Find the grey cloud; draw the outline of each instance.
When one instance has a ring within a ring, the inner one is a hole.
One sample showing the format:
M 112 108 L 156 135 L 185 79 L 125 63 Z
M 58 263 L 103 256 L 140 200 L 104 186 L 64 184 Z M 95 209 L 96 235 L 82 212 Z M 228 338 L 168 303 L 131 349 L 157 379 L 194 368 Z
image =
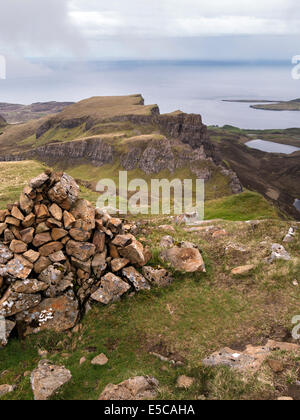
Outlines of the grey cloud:
M 68 0 L 0 0 L 0 51 L 9 54 L 33 55 L 56 54 L 63 52 L 66 54 L 77 54 L 84 50 L 85 42 L 78 29 L 71 21 L 69 17 Z

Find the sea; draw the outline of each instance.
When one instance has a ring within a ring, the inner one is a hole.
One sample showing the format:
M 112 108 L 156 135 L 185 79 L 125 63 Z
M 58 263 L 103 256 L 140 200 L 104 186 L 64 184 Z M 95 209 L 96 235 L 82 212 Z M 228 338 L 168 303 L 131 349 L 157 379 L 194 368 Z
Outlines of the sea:
M 113 95 L 142 94 L 146 104 L 158 104 L 162 114 L 178 110 L 190 113 L 201 114 L 206 125 L 230 125 L 247 129 L 281 129 L 295 127 L 300 128 L 300 112 L 255 110 L 251 108 L 249 103 L 227 102 L 223 100 L 252 100 L 255 104 L 262 100 L 290 100 L 300 97 L 300 80 L 294 80 L 292 76 L 293 64 L 286 62 L 216 62 L 194 61 L 120 61 L 48 60 L 35 58 L 23 60 L 19 62 L 9 62 L 7 66 L 7 78 L 0 81 L 0 102 L 22 103 L 27 104 L 44 101 L 78 101 L 92 96 Z

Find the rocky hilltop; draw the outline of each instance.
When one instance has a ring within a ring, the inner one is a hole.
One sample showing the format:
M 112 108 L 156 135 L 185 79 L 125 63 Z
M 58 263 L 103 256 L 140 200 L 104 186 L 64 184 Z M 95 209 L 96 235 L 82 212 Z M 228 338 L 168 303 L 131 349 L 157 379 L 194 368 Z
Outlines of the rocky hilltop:
M 226 169 L 218 155 L 200 115 L 186 114 L 180 111 L 168 114 L 161 115 L 157 105 L 144 105 L 144 100 L 140 94 L 122 97 L 94 97 L 67 107 L 56 115 L 16 126 L 10 126 L 0 138 L 0 161 L 11 161 L 37 159 L 51 166 L 55 165 L 65 169 L 82 165 L 91 165 L 97 167 L 110 166 L 118 164 L 120 170 L 134 171 L 138 169 L 147 174 L 158 174 L 167 169 L 172 177 L 177 170 L 187 169 L 190 177 L 204 178 L 208 182 L 214 175 L 224 179 L 226 194 L 242 192 L 241 185 L 233 171 Z

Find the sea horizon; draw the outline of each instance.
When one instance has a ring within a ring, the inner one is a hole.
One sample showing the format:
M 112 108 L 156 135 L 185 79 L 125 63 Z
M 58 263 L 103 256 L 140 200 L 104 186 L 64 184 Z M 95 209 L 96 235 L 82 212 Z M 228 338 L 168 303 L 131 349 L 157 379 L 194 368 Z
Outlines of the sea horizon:
M 261 100 L 289 100 L 300 97 L 300 84 L 298 80 L 293 80 L 291 73 L 293 67 L 292 63 L 286 60 L 169 60 L 137 60 L 133 59 L 103 60 L 89 60 L 54 58 L 29 58 L 23 70 L 12 61 L 8 60 L 7 80 L 0 80 L 0 102 L 6 102 L 30 104 L 36 102 L 59 101 L 78 101 L 93 96 L 118 96 L 141 93 L 145 99 L 145 104 L 157 104 L 162 114 L 180 109 L 185 112 L 201 114 L 206 125 L 231 125 L 246 129 L 279 129 L 300 127 L 300 119 L 297 112 L 274 112 L 251 109 L 249 103 L 224 102 L 224 100 L 253 100 L 254 104 Z

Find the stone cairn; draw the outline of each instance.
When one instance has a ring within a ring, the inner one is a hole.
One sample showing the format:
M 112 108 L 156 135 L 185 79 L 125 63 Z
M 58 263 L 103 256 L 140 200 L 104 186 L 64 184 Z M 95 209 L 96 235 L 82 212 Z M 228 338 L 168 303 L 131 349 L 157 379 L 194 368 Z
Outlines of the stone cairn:
M 18 203 L 7 205 L 7 210 L 0 210 L 0 323 L 4 324 L 5 335 L 0 336 L 0 345 L 5 346 L 8 338 L 14 329 L 23 337 L 44 330 L 65 331 L 74 327 L 80 318 L 80 314 L 85 312 L 93 301 L 106 305 L 119 300 L 126 292 L 148 290 L 158 279 L 168 284 L 168 274 L 163 270 L 156 270 L 146 266 L 152 255 L 132 234 L 132 225 L 125 224 L 118 218 L 113 218 L 105 212 L 95 209 L 88 201 L 78 198 L 79 188 L 74 179 L 64 173 L 54 173 L 48 171 L 31 180 L 22 193 Z M 135 269 L 143 267 L 143 276 Z

